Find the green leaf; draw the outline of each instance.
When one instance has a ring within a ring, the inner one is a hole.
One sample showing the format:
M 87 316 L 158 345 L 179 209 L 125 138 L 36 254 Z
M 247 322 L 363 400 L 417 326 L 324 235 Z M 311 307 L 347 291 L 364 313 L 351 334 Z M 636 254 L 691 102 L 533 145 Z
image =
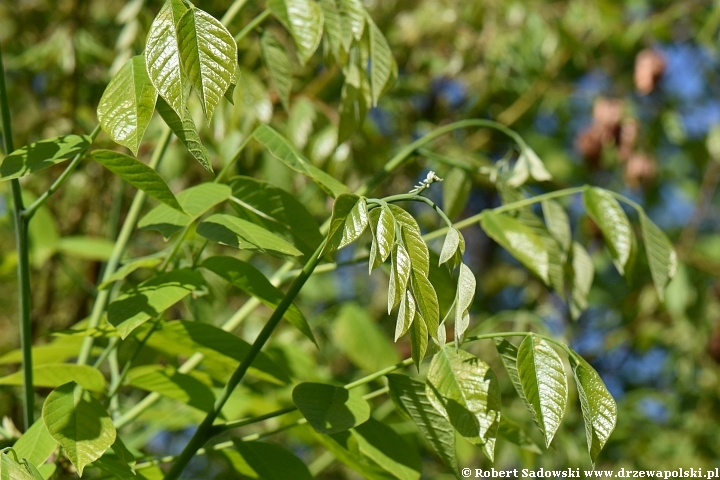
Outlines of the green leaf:
M 363 233 L 367 226 L 368 222 L 368 215 L 366 199 L 357 195 L 348 193 L 339 195 L 335 201 L 327 238 L 327 242 L 323 250 L 323 254 L 331 254 L 355 241 Z
M 441 265 L 454 257 L 460 246 L 461 234 L 457 229 L 450 227 L 447 233 L 444 241 L 439 259 L 439 265 Z
M 234 247 L 239 249 L 257 251 L 281 257 L 290 256 L 299 256 L 303 253 L 286 241 L 260 226 L 232 215 L 222 214 L 214 214 L 198 225 L 197 230 L 198 234 L 212 241 Z
M 449 347 L 444 347 L 434 356 L 428 372 L 426 384 L 426 393 L 431 403 L 455 428 L 464 438 L 474 444 L 483 445 L 483 452 L 493 461 L 495 441 L 500 421 L 500 392 L 497 377 L 487 364 L 473 355 L 462 350 L 456 351 Z
M 70 359 L 76 358 L 84 339 L 70 336 L 66 336 L 58 338 L 47 344 L 33 346 L 32 350 L 33 366 L 50 363 L 62 363 Z M 6 353 L 0 357 L 0 365 L 19 364 L 22 362 L 22 349 L 17 349 Z M 87 331 L 83 329 L 83 334 Z
M 274 15 L 290 33 L 294 40 L 298 52 L 298 56 L 302 65 L 311 57 L 319 45 L 322 38 L 323 26 L 323 11 L 317 3 L 311 0 L 268 0 L 267 6 Z
M 524 184 L 530 176 L 537 181 L 551 181 L 552 177 L 545 167 L 543 163 L 535 152 L 529 147 L 524 145 L 513 169 L 512 177 L 507 182 L 510 187 L 517 188 Z
M 644 212 L 640 212 L 640 220 L 642 231 L 644 244 L 653 281 L 660 300 L 664 302 L 664 290 L 668 283 L 674 276 L 677 270 L 677 255 L 671 243 L 666 236 L 647 216 Z
M 588 214 L 601 230 L 616 267 L 621 274 L 625 275 L 625 268 L 631 253 L 634 236 L 628 218 L 617 200 L 608 192 L 599 188 L 592 187 L 584 191 L 583 200 Z
M 411 357 L 419 373 L 420 365 L 425 357 L 428 350 L 428 325 L 424 318 L 419 313 L 416 306 L 415 313 L 410 329 Z
M 183 117 L 187 109 L 187 99 L 190 88 L 190 80 L 182 70 L 182 63 L 176 26 L 188 9 L 182 0 L 167 0 L 152 23 L 148 33 L 145 50 L 147 72 L 154 87 L 170 108 L 176 112 L 177 116 Z M 158 110 L 163 102 L 158 102 Z
M 368 480 L 394 480 L 395 477 L 382 468 L 373 461 L 361 453 L 357 440 L 350 430 L 329 435 L 313 432 L 317 440 L 336 458 L 345 465 L 359 473 L 364 478 Z
M 570 302 L 570 309 L 572 318 L 577 319 L 588 306 L 588 296 L 592 285 L 594 274 L 594 266 L 591 258 L 585 249 L 578 242 L 573 242 L 572 247 L 572 264 L 573 278 Z
M 306 480 L 312 480 L 313 477 L 304 463 L 289 451 L 276 444 L 264 442 L 244 442 L 237 438 L 233 438 L 233 442 L 239 454 L 241 462 L 234 462 L 235 470 L 245 477 L 267 480 L 285 480 L 289 479 Z
M 361 127 L 368 110 L 368 106 L 362 88 L 346 81 L 343 86 L 341 93 L 341 100 L 339 112 L 340 116 L 338 131 L 338 143 L 342 143 L 347 140 Z
M 157 92 L 148 75 L 146 65 L 145 54 L 131 57 L 114 76 L 103 93 L 97 109 L 98 119 L 102 128 L 110 137 L 113 141 L 128 148 L 136 155 L 145 132 L 154 111 L 157 98 Z
M 418 225 L 414 218 L 408 212 L 401 208 L 391 204 L 389 207 L 394 216 L 398 227 L 400 227 L 400 238 L 411 259 L 413 268 L 417 269 L 427 277 L 429 273 L 429 252 Z
M 579 396 L 584 421 L 589 452 L 593 466 L 598 456 L 614 429 L 617 421 L 617 405 L 597 372 L 582 358 L 578 355 L 571 355 L 570 360 Z
M 415 318 L 417 307 L 416 303 L 411 292 L 403 290 L 404 294 L 401 299 L 397 317 L 394 341 L 397 342 L 398 339 L 407 333 Z
M 386 39 L 380 30 L 370 17 L 366 13 L 369 35 L 370 71 L 370 75 L 372 102 L 373 106 L 377 106 L 377 103 L 381 95 L 391 87 L 397 77 L 397 65 L 391 51 Z
M 498 432 L 498 436 L 518 446 L 522 449 L 537 454 L 542 454 L 541 450 L 538 446 L 528 435 L 522 427 L 516 423 L 508 419 L 506 415 L 501 418 L 500 426 Z
M 388 207 L 384 205 L 369 211 L 369 222 L 373 238 L 370 252 L 369 267 L 370 272 L 385 261 L 390 256 L 395 239 L 395 222 L 392 213 Z
M 78 383 L 88 390 L 100 392 L 103 391 L 106 385 L 105 379 L 100 371 L 92 367 L 86 365 L 82 365 L 59 363 L 47 363 L 49 364 L 33 365 L 33 386 L 36 388 L 54 388 L 71 381 Z M 22 385 L 23 381 L 22 370 L 0 378 L 0 385 Z
M 290 168 L 309 177 L 319 185 L 325 192 L 334 197 L 348 192 L 348 188 L 325 172 L 319 169 L 313 165 L 277 131 L 266 125 L 261 125 L 254 132 L 254 138 L 264 145 L 272 155 L 281 161 Z
M 239 176 L 231 179 L 230 183 L 234 199 L 231 205 L 240 217 L 259 225 L 294 244 L 303 254 L 308 260 L 325 237 L 320 233 L 318 224 L 310 212 L 290 193 L 269 183 L 249 177 Z
M 306 146 L 313 130 L 313 124 L 317 117 L 317 110 L 313 103 L 305 97 L 300 97 L 292 106 L 287 123 L 286 132 L 287 137 L 295 147 L 301 150 Z
M 196 271 L 189 269 L 180 269 L 159 274 L 143 282 L 136 287 L 125 293 L 109 304 L 108 309 L 108 321 L 115 326 L 123 339 L 124 339 L 135 329 L 151 318 L 162 313 L 176 303 L 204 284 L 202 278 Z
M 232 257 L 224 256 L 214 256 L 203 261 L 202 267 L 207 269 L 222 277 L 235 286 L 259 299 L 263 303 L 272 308 L 276 308 L 284 298 L 284 294 L 269 282 L 265 276 L 256 268 L 250 264 Z M 318 344 L 303 314 L 295 305 L 291 304 L 283 316 L 287 320 L 315 344 Z
M 374 372 L 399 362 L 400 358 L 393 346 L 379 327 L 372 319 L 365 309 L 354 303 L 348 303 L 341 308 L 333 325 L 332 336 L 334 342 L 347 357 L 353 363 L 367 372 Z
M 273 33 L 269 31 L 265 31 L 262 35 L 260 45 L 263 58 L 270 74 L 271 79 L 277 91 L 282 104 L 286 111 L 289 111 L 290 99 L 290 95 L 292 88 L 292 68 L 290 60 L 284 47 Z
M 506 371 L 515 389 L 519 396 L 526 406 L 529 412 L 534 416 L 533 408 L 528 401 L 522 386 L 522 383 L 519 376 L 517 363 L 518 349 L 514 344 L 510 343 L 507 339 L 500 337 L 495 337 L 494 340 L 496 347 Z
M 370 406 L 362 397 L 361 393 L 357 390 L 351 390 L 326 384 L 316 383 L 300 383 L 293 390 L 292 397 L 295 404 L 311 426 L 320 433 L 335 433 L 344 431 L 363 423 L 370 417 Z
M 545 282 L 549 283 L 549 256 L 544 243 L 531 229 L 511 217 L 490 211 L 482 216 L 481 226 L 488 235 Z
M 55 389 L 46 399 L 42 411 L 42 417 L 50 434 L 63 448 L 65 453 L 81 476 L 85 466 L 99 458 L 115 441 L 116 433 L 112 420 L 101 404 L 77 383 L 70 382 Z
M 437 295 L 433 286 L 427 277 L 412 266 L 410 277 L 410 285 L 416 304 L 416 317 L 421 316 L 427 328 L 428 332 L 433 339 L 437 340 L 437 333 L 440 320 L 439 313 L 439 305 Z
M 553 200 L 547 200 L 542 202 L 542 208 L 547 228 L 550 233 L 560 246 L 563 253 L 567 254 L 571 246 L 572 240 L 572 235 L 569 220 L 564 208 L 557 202 Z
M 350 30 L 354 39 L 358 41 L 362 39 L 365 23 L 366 10 L 361 0 L 339 0 L 341 12 L 350 27 Z
M 452 426 L 449 421 L 434 408 L 427 396 L 425 390 L 425 385 L 421 382 L 412 379 L 406 375 L 394 374 L 385 375 L 388 380 L 389 394 L 398 409 L 404 414 L 413 420 L 424 437 L 438 454 L 448 468 L 454 472 L 458 472 L 458 466 L 455 449 L 455 434 Z
M 213 173 L 212 165 L 209 159 L 209 155 L 198 134 L 197 129 L 189 111 L 186 108 L 181 115 L 171 108 L 162 98 L 158 98 L 156 106 L 158 112 L 165 122 L 188 149 L 188 150 L 201 164 L 208 172 Z
M 392 310 L 392 308 L 400 302 L 403 296 L 408 283 L 412 266 L 408 252 L 402 244 L 396 244 L 395 248 L 391 257 L 392 264 L 389 281 L 388 298 L 388 315 Z
M 103 290 L 108 288 L 117 281 L 125 279 L 129 275 L 139 269 L 143 268 L 148 269 L 152 269 L 158 266 L 162 262 L 162 258 L 155 256 L 149 256 L 135 259 L 128 262 L 118 269 L 103 282 L 99 285 L 98 289 Z
M 530 334 L 523 341 L 518 349 L 517 356 L 517 369 L 522 388 L 528 403 L 532 408 L 533 418 L 544 435 L 546 446 L 549 446 L 564 416 L 567 400 L 567 380 L 561 359 L 551 346 L 541 338 Z
M 57 250 L 66 255 L 87 260 L 106 261 L 111 257 L 114 247 L 114 242 L 108 240 L 104 238 L 96 238 L 81 236 L 71 236 L 60 238 L 57 243 Z
M 250 349 L 250 344 L 233 334 L 212 325 L 200 322 L 176 320 L 178 321 L 163 322 L 156 327 L 155 331 L 147 341 L 147 346 L 156 350 L 170 354 L 188 357 L 197 351 L 205 356 L 204 365 L 208 365 L 208 371 L 215 379 L 224 382 L 246 356 Z M 261 379 L 278 384 L 287 384 L 290 380 L 286 372 L 282 369 L 264 352 L 259 352 L 248 373 Z
M 176 26 L 178 46 L 183 73 L 187 76 L 200 99 L 208 124 L 212 118 L 215 108 L 232 84 L 237 66 L 237 45 L 233 37 L 222 23 L 204 11 L 191 6 L 182 16 Z
M 467 202 L 472 185 L 471 179 L 463 169 L 454 167 L 444 176 L 442 185 L 443 195 L 443 210 L 450 219 L 456 218 L 463 210 Z
M 13 447 L 19 458 L 25 458 L 34 465 L 40 465 L 44 464 L 57 448 L 57 443 L 48 431 L 43 419 L 37 419 L 33 424 L 18 440 Z
M 92 158 L 128 183 L 161 202 L 177 210 L 182 211 L 181 207 L 174 195 L 162 177 L 154 170 L 137 159 L 133 157 L 109 150 L 96 150 L 92 152 Z
M 463 263 L 461 263 L 459 273 L 456 302 L 455 330 L 456 346 L 460 344 L 469 326 L 469 309 L 473 302 L 476 289 L 476 280 L 474 275 L 470 269 Z
M 157 365 L 144 365 L 130 370 L 127 375 L 126 384 L 151 392 L 156 392 L 161 395 L 181 402 L 205 412 L 211 411 L 215 401 L 215 397 L 210 387 L 190 375 L 178 372 L 174 367 Z
M 42 480 L 42 476 L 35 475 L 36 470 L 34 466 L 30 467 L 31 464 L 19 462 L 16 455 L 10 455 L 15 453 L 12 449 L 0 451 L 0 480 Z
M 387 471 L 397 478 L 403 480 L 417 480 L 421 477 L 422 461 L 416 450 L 409 445 L 390 427 L 370 417 L 366 422 L 350 430 L 358 443 L 360 452 L 370 458 Z
M 340 16 L 335 0 L 319 0 L 319 4 L 323 12 L 324 23 L 323 27 L 331 50 L 339 64 L 342 64 L 342 38 L 343 34 Z
M 138 227 L 142 230 L 155 230 L 160 232 L 167 238 L 179 231 L 215 206 L 229 198 L 233 192 L 229 186 L 215 183 L 203 183 L 180 192 L 177 196 L 178 202 L 186 213 L 182 213 L 165 205 L 158 205 L 139 220 Z
M 36 142 L 16 150 L 0 160 L 0 181 L 15 179 L 35 172 L 67 160 L 87 150 L 92 143 L 92 139 L 88 136 L 66 135 Z

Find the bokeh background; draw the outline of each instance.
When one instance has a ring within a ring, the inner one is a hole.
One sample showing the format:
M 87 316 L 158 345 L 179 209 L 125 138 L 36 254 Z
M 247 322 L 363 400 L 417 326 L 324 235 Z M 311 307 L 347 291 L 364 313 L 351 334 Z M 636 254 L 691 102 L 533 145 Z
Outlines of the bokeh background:
M 584 213 L 579 196 L 567 201 L 575 239 L 587 246 L 597 269 L 588 310 L 574 322 L 565 303 L 475 227 L 466 230 L 466 261 L 479 278 L 471 325 L 476 332 L 534 328 L 564 339 L 597 369 L 619 405 L 619 423 L 599 461 L 598 468 L 659 469 L 720 466 L 720 205 L 717 192 L 720 168 L 720 1 L 660 1 L 559 0 L 553 1 L 372 0 L 364 2 L 389 41 L 399 66 L 399 80 L 347 143 L 337 144 L 338 107 L 343 78 L 329 57 L 317 54 L 305 67 L 297 63 L 291 112 L 283 111 L 261 60 L 256 31 L 240 44 L 243 78 L 235 94 L 236 105 L 219 108 L 212 125 L 196 122 L 217 166 L 223 164 L 259 121 L 279 126 L 312 161 L 355 188 L 399 149 L 437 126 L 465 118 L 490 118 L 515 128 L 546 163 L 554 181 L 528 187 L 533 194 L 587 183 L 618 191 L 642 205 L 674 243 L 682 265 L 661 304 L 642 261 L 628 280 L 618 275 L 604 250 L 601 234 Z M 6 62 L 16 146 L 66 133 L 88 133 L 96 123 L 95 108 L 110 77 L 130 55 L 142 52 L 147 29 L 162 2 L 151 0 L 0 0 L 0 39 Z M 38 345 L 48 341 L 50 331 L 67 328 L 88 315 L 103 262 L 134 192 L 97 165 L 86 161 L 38 214 L 31 224 L 33 325 Z M 321 351 L 293 342 L 292 334 L 283 330 L 269 347 L 302 380 L 347 380 L 409 354 L 407 342 L 391 343 L 394 319 L 385 314 L 387 279 L 381 271 L 368 278 L 366 266 L 348 266 L 313 277 L 298 302 L 321 338 Z M 508 140 L 487 131 L 466 130 L 443 138 L 386 182 L 376 196 L 406 192 L 432 168 L 447 180 L 428 191 L 457 221 L 501 202 L 485 170 L 513 150 Z M 575 397 L 550 451 L 501 442 L 495 468 L 589 466 L 581 414 Z M 7 374 L 17 368 L 12 356 L 18 345 L 14 243 L 7 182 L 0 184 L 0 356 L 0 370 Z M 135 448 L 147 443 L 147 454 L 180 452 L 199 416 L 189 408 L 163 402 L 126 433 Z M 267 179 L 297 194 L 321 223 L 328 214 L 328 203 L 319 190 L 292 175 L 255 147 L 248 149 L 239 164 L 239 173 Z M 299 428 L 273 436 L 320 469 L 319 478 L 357 478 L 307 442 L 310 437 Z M 247 299 L 216 289 L 184 306 L 193 318 L 219 324 Z M 208 179 L 206 173 L 175 143 L 160 170 L 175 192 Z M 259 386 L 252 386 L 233 404 L 238 414 L 264 412 L 279 400 Z M 500 367 L 506 415 L 526 427 L 535 444 L 543 444 Z M 384 333 L 375 344 L 357 346 L 343 334 L 347 316 Z M 198 458 L 188 478 L 231 478 L 221 457 Z M 165 245 L 158 235 L 139 232 L 132 242 L 131 257 L 152 253 Z M 41 194 L 64 167 L 56 166 L 24 182 L 27 191 Z M 15 390 L 0 387 L 0 417 L 20 418 Z M 262 2 L 249 1 L 229 29 L 235 34 L 262 10 Z M 470 444 L 458 446 L 461 466 L 491 466 Z M 424 231 L 440 228 L 439 220 L 423 207 L 412 207 Z M 261 309 L 237 333 L 252 338 L 268 315 Z M 493 345 L 480 342 L 469 349 L 499 367 Z M 139 155 L 149 157 L 161 125 L 154 120 Z M 221 18 L 230 1 L 206 0 L 198 6 Z M 97 238 L 94 249 L 78 249 L 61 238 L 80 236 Z M 427 448 L 424 454 L 428 479 L 443 469 Z M 337 260 L 347 262 L 360 252 L 346 248 Z M 401 433 L 410 428 L 397 417 L 393 426 Z M 287 39 L 277 22 L 264 25 Z M 103 133 L 96 144 L 113 147 Z M 258 264 L 271 274 L 273 263 Z M 157 419 L 173 415 L 172 425 Z M 391 406 L 381 413 L 393 419 Z

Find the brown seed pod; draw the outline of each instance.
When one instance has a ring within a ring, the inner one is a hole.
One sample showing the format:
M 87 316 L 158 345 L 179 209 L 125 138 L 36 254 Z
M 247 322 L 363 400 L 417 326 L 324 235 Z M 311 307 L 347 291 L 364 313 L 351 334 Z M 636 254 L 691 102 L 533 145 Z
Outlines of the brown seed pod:
M 659 79 L 663 73 L 666 67 L 666 61 L 660 52 L 650 49 L 643 49 L 636 57 L 635 61 L 634 80 L 636 88 L 641 94 L 646 95 L 650 93 L 655 87 Z
M 625 165 L 625 171 L 624 173 L 626 185 L 633 188 L 643 185 L 651 184 L 655 179 L 657 172 L 657 166 L 655 160 L 648 156 L 640 152 L 636 152 L 630 155 Z

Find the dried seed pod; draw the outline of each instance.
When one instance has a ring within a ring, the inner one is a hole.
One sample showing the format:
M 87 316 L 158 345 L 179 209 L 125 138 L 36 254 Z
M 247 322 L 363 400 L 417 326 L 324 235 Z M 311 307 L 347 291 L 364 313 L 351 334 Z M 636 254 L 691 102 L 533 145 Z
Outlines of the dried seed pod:
M 628 159 L 625 165 L 625 184 L 633 188 L 643 185 L 651 184 L 655 179 L 657 172 L 657 166 L 655 160 L 643 153 L 635 152 Z
M 649 49 L 643 49 L 636 57 L 635 61 L 634 80 L 636 88 L 641 94 L 646 95 L 650 93 L 655 87 L 660 77 L 663 73 L 666 67 L 666 62 L 660 51 Z

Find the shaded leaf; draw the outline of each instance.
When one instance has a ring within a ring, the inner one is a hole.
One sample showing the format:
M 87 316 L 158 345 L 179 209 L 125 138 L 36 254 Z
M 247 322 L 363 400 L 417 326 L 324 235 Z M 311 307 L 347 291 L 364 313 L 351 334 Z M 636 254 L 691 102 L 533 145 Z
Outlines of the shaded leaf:
M 235 258 L 226 256 L 214 256 L 203 261 L 202 267 L 207 269 L 222 277 L 236 287 L 257 298 L 266 305 L 272 308 L 276 308 L 284 297 L 283 293 L 276 287 L 253 265 Z M 303 314 L 295 305 L 291 304 L 282 317 L 287 320 L 315 344 L 317 342 Z
M 428 350 L 428 336 L 429 330 L 428 325 L 424 318 L 419 313 L 417 307 L 410 329 L 411 357 L 419 372 L 420 365 L 425 357 Z
M 557 202 L 553 200 L 547 200 L 542 202 L 542 208 L 545 221 L 548 230 L 561 247 L 562 252 L 566 253 L 569 251 L 572 241 L 572 237 L 569 220 L 564 208 Z
M 195 125 L 190 113 L 187 109 L 183 111 L 182 116 L 173 110 L 162 98 L 158 98 L 156 106 L 158 112 L 168 126 L 187 148 L 190 153 L 195 157 L 208 172 L 213 173 L 212 165 L 209 159 L 209 154 L 200 139 Z
M 177 210 L 182 211 L 182 209 L 174 195 L 162 177 L 154 170 L 137 159 L 121 153 L 108 150 L 96 150 L 92 152 L 92 158 L 128 183 L 163 203 Z
M 358 443 L 360 452 L 371 459 L 398 479 L 407 480 L 416 480 L 420 478 L 422 469 L 422 461 L 416 450 L 408 445 L 392 428 L 370 417 L 366 422 L 350 430 Z
M 347 140 L 361 127 L 368 110 L 368 106 L 363 92 L 361 88 L 346 81 L 343 86 L 341 93 L 341 100 L 339 112 L 340 116 L 338 131 L 338 143 L 342 143 Z
M 512 175 L 507 182 L 509 186 L 516 188 L 525 183 L 530 176 L 537 181 L 551 181 L 552 177 L 545 167 L 543 163 L 534 151 L 529 147 L 525 145 L 522 150 L 514 166 Z
M 174 367 L 157 365 L 145 365 L 131 369 L 127 374 L 126 384 L 148 391 L 158 393 L 163 396 L 179 401 L 205 412 L 211 411 L 215 401 L 215 397 L 210 387 L 190 375 L 178 372 Z
M 367 226 L 368 222 L 368 215 L 366 199 L 354 194 L 341 194 L 337 198 L 333 206 L 333 211 L 327 238 L 327 242 L 323 250 L 323 254 L 330 254 L 348 245 L 353 242 L 363 233 Z
M 503 416 L 501 419 L 500 426 L 498 432 L 498 436 L 516 445 L 524 450 L 538 454 L 542 453 L 541 449 L 532 440 L 521 426 L 507 418 L 507 416 Z
M 136 155 L 140 144 L 154 111 L 157 97 L 157 92 L 148 75 L 146 65 L 145 54 L 131 57 L 114 76 L 103 93 L 97 108 L 98 119 L 102 128 L 110 137 L 113 141 L 128 148 Z
M 124 339 L 135 329 L 151 318 L 162 313 L 176 303 L 204 284 L 202 278 L 196 271 L 189 269 L 178 269 L 168 272 L 159 274 L 143 282 L 136 287 L 125 293 L 109 304 L 108 309 L 108 321 L 115 326 L 123 339 Z
M 54 388 L 72 381 L 77 383 L 88 390 L 100 392 L 104 390 L 106 386 L 106 382 L 104 377 L 100 371 L 88 365 L 81 365 L 61 363 L 48 363 L 33 366 L 33 387 L 38 388 Z M 0 378 L 0 385 L 22 385 L 23 381 L 22 370 Z
M 427 277 L 413 267 L 410 276 L 410 287 L 416 302 L 416 316 L 421 316 L 431 337 L 437 340 L 437 333 L 440 320 L 439 313 L 439 305 L 437 295 L 433 286 Z
M 660 300 L 664 302 L 664 290 L 668 283 L 674 276 L 677 270 L 677 255 L 671 243 L 667 237 L 647 216 L 644 212 L 640 212 L 640 220 L 645 248 L 653 281 Z
M 369 211 L 369 222 L 373 237 L 373 241 L 371 247 L 369 263 L 369 272 L 384 262 L 390 256 L 395 239 L 395 223 L 392 213 L 387 206 L 384 205 Z
M 444 241 L 439 259 L 439 265 L 447 262 L 454 257 L 460 246 L 460 242 L 461 234 L 456 228 L 450 227 L 447 233 Z
M 231 215 L 223 214 L 214 214 L 198 225 L 197 230 L 198 234 L 212 241 L 234 247 L 239 249 L 257 251 L 277 256 L 298 256 L 303 254 L 291 244 L 260 226 L 253 223 Z
M 282 104 L 286 111 L 289 110 L 290 99 L 290 95 L 292 88 L 292 67 L 288 56 L 284 47 L 273 33 L 269 31 L 265 31 L 262 36 L 260 45 L 263 58 L 266 65 L 270 73 L 271 78 Z
M 311 0 L 269 0 L 266 5 L 274 15 L 290 33 L 294 40 L 300 61 L 303 65 L 313 54 L 319 45 L 322 38 L 323 26 L 323 11 L 317 3 Z
M 102 283 L 97 287 L 101 290 L 109 288 L 114 282 L 125 279 L 129 275 L 139 269 L 143 268 L 148 269 L 152 269 L 159 265 L 162 261 L 162 258 L 158 257 L 142 257 L 129 261 L 119 268 Z
M 55 389 L 46 399 L 42 411 L 42 417 L 50 434 L 63 448 L 66 454 L 81 476 L 85 466 L 99 458 L 115 441 L 116 433 L 112 420 L 101 404 L 77 383 L 70 382 Z
M 264 442 L 244 442 L 237 438 L 233 438 L 233 442 L 240 456 L 239 461 L 233 462 L 236 471 L 249 478 L 256 478 L 266 480 L 285 480 L 289 479 L 306 480 L 312 480 L 313 477 L 304 463 L 289 451 L 276 444 Z
M 310 425 L 317 431 L 321 433 L 335 433 L 344 431 L 363 423 L 370 417 L 370 406 L 362 397 L 361 393 L 357 390 L 349 390 L 331 385 L 318 383 L 300 383 L 292 390 L 293 401 Z
M 332 336 L 335 345 L 357 366 L 368 372 L 373 372 L 397 363 L 401 360 L 398 354 L 383 332 L 370 316 L 365 309 L 354 303 L 347 303 L 341 308 L 333 325 Z
M 457 351 L 446 346 L 435 355 L 429 369 L 426 384 L 426 393 L 431 403 L 454 427 L 463 437 L 472 443 L 482 445 L 484 453 L 493 461 L 495 441 L 500 421 L 500 393 L 497 377 L 487 364 L 473 355 L 462 350 Z
M 350 468 L 361 474 L 363 478 L 370 480 L 392 480 L 396 478 L 383 469 L 373 461 L 362 454 L 357 441 L 350 431 L 345 431 L 329 435 L 313 432 L 318 441 L 341 462 Z
M 15 179 L 35 172 L 67 160 L 87 150 L 92 143 L 92 139 L 88 136 L 66 135 L 36 142 L 16 150 L 0 160 L 0 181 Z
M 625 275 L 625 267 L 630 257 L 634 239 L 634 235 L 627 217 L 621 206 L 611 194 L 603 189 L 593 187 L 583 191 L 583 200 L 588 214 L 601 230 L 616 267 L 621 274 Z
M 593 280 L 594 274 L 594 268 L 592 260 L 586 250 L 578 242 L 573 242 L 572 247 L 572 263 L 573 279 L 570 302 L 570 309 L 572 318 L 576 320 L 588 306 L 588 297 Z
M 517 369 L 522 388 L 528 403 L 532 408 L 531 412 L 535 421 L 544 435 L 546 446 L 549 446 L 564 416 L 567 400 L 567 381 L 562 362 L 559 356 L 547 342 L 536 336 L 529 334 L 523 341 L 518 349 L 517 356 Z

